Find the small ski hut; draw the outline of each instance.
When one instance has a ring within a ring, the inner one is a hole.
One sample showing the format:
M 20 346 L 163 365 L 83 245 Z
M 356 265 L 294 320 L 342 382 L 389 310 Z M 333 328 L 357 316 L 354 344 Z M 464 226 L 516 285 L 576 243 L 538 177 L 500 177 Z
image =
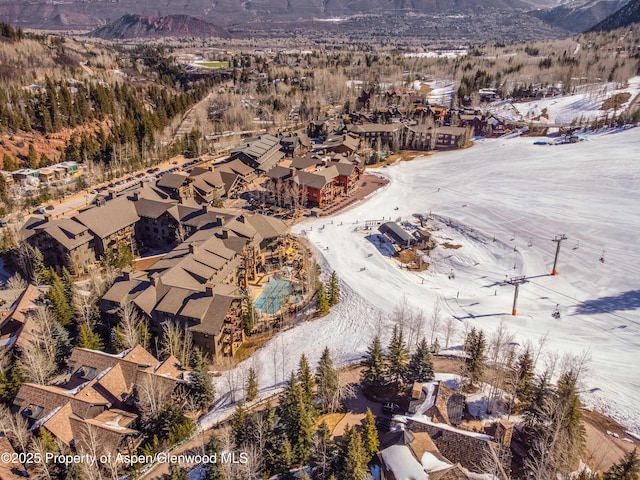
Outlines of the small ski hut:
M 414 238 L 398 224 L 394 222 L 386 222 L 379 226 L 378 229 L 379 232 L 384 235 L 393 243 L 401 248 L 406 248 L 410 247 Z

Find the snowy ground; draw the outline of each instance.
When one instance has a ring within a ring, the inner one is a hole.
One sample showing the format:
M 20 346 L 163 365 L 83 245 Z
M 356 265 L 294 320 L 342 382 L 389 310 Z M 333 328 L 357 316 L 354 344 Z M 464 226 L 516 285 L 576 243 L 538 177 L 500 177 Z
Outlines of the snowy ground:
M 621 106 L 618 112 L 627 107 L 629 102 L 633 100 L 640 91 L 640 76 L 630 78 L 627 86 L 621 86 L 615 83 L 608 83 L 597 85 L 588 85 L 577 87 L 578 93 L 572 95 L 544 98 L 528 102 L 513 103 L 508 100 L 502 101 L 490 106 L 489 110 L 501 118 L 513 121 L 527 121 L 548 122 L 552 124 L 569 124 L 575 121 L 586 122 L 614 114 L 613 110 L 607 111 L 601 110 L 603 102 L 614 95 L 620 93 L 628 93 L 632 96 L 627 103 Z M 542 113 L 546 113 L 546 117 L 541 117 Z
M 280 334 L 238 368 L 260 367 L 261 387 L 267 390 L 286 379 L 303 352 L 314 367 L 324 347 L 328 345 L 337 364 L 360 359 L 374 335 L 381 332 L 384 345 L 388 341 L 392 312 L 402 298 L 429 317 L 436 301 L 442 305 L 443 314 L 457 318 L 460 333 L 464 322 L 491 332 L 503 319 L 521 344 L 549 333 L 549 351 L 576 354 L 589 351 L 591 371 L 584 381 L 583 400 L 614 417 L 633 432 L 640 433 L 640 383 L 634 366 L 640 364 L 640 254 L 636 248 L 640 240 L 640 163 L 636 160 L 640 149 L 640 131 L 633 129 L 621 133 L 594 135 L 587 142 L 546 148 L 533 145 L 532 138 L 481 140 L 470 149 L 447 152 L 381 169 L 391 182 L 367 200 L 333 217 L 309 220 L 294 227 L 294 232 L 308 237 L 325 272 L 335 269 L 343 285 L 343 301 L 323 318 Z M 366 237 L 373 233 L 360 231 L 365 220 L 383 218 L 410 220 L 413 213 L 427 213 L 433 213 L 436 239 L 463 246 L 456 250 L 439 247 L 432 253 L 430 270 L 418 274 L 404 270 Z M 517 318 L 510 315 L 514 287 L 500 285 L 505 277 L 526 274 L 531 281 L 521 287 Z M 551 239 L 565 233 L 569 239 L 562 244 L 557 276 L 550 276 L 555 246 Z M 225 377 L 219 379 L 218 393 L 227 391 Z M 561 319 L 550 316 L 559 303 Z M 605 264 L 598 261 L 605 250 Z M 447 278 L 453 269 L 455 280 Z

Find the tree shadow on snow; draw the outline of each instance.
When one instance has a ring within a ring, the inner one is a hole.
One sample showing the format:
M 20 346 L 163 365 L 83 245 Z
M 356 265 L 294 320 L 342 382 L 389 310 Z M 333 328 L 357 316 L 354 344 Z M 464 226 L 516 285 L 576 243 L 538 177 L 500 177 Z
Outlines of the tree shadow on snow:
M 614 296 L 602 297 L 597 299 L 589 300 L 577 305 L 574 314 L 583 314 L 588 315 L 606 313 L 622 310 L 632 310 L 640 308 L 640 290 L 632 290 Z

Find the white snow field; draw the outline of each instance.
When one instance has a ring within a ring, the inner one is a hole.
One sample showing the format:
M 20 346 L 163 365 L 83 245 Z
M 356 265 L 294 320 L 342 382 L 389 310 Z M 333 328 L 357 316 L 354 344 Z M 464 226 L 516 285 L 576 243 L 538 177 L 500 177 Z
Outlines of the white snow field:
M 404 297 L 411 307 L 422 309 L 428 320 L 437 301 L 442 305 L 442 315 L 458 318 L 458 333 L 463 331 L 463 321 L 491 333 L 503 319 L 521 345 L 549 334 L 549 352 L 591 355 L 590 371 L 584 380 L 583 401 L 614 417 L 632 432 L 640 432 L 640 300 L 640 130 L 632 129 L 620 133 L 592 135 L 582 143 L 556 146 L 536 146 L 531 138 L 481 140 L 469 149 L 443 152 L 378 170 L 391 182 L 366 200 L 334 216 L 309 220 L 295 226 L 293 232 L 308 237 L 326 274 L 335 269 L 341 281 L 343 299 L 327 316 L 281 333 L 237 368 L 259 367 L 262 393 L 266 394 L 296 369 L 300 354 L 305 353 L 314 368 L 324 346 L 328 345 L 337 364 L 360 359 L 375 333 L 381 333 L 384 346 L 389 341 L 393 310 Z M 378 231 L 361 231 L 365 220 L 388 218 L 416 221 L 411 214 L 432 212 L 436 241 L 462 245 L 459 249 L 436 248 L 431 254 L 429 270 L 418 274 L 406 270 L 369 240 Z M 517 317 L 511 316 L 513 287 L 500 285 L 506 276 L 525 275 L 531 280 L 520 288 Z M 557 276 L 550 276 L 556 244 L 550 240 L 561 234 L 568 235 L 560 253 Z M 218 380 L 219 395 L 229 390 L 225 375 Z M 562 318 L 551 317 L 558 303 Z M 460 333 L 454 343 L 462 343 Z

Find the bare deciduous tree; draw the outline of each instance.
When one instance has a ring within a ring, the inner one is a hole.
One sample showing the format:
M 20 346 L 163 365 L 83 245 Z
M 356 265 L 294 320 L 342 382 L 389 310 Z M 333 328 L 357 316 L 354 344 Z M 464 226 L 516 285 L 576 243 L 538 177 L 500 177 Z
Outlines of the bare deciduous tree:
M 161 346 L 161 354 L 166 357 L 171 355 L 178 359 L 181 364 L 185 365 L 189 364 L 193 349 L 193 342 L 191 332 L 174 322 L 167 322 L 163 324 L 163 330 Z
M 34 346 L 30 348 L 21 349 L 17 361 L 17 365 L 21 373 L 28 382 L 44 385 L 48 383 L 55 373 L 56 369 L 55 355 L 51 355 L 49 351 L 44 348 Z
M 446 320 L 444 325 L 445 341 L 445 349 L 449 349 L 449 344 L 451 340 L 455 334 L 456 330 L 456 322 L 455 318 L 450 316 Z
M 441 319 L 441 307 L 440 302 L 436 302 L 431 316 L 428 324 L 430 336 L 430 345 L 433 345 L 434 339 L 436 332 L 440 329 Z
M 137 387 L 137 403 L 138 407 L 145 418 L 156 418 L 164 405 L 170 398 L 172 391 L 168 382 L 164 382 L 155 375 L 144 375 Z
M 143 338 L 142 333 L 146 328 L 144 324 L 144 320 L 135 306 L 133 302 L 129 302 L 120 307 L 118 314 L 120 320 L 116 329 L 116 333 L 122 345 L 126 349 L 130 349 L 139 344 L 144 344 L 146 339 Z
M 6 406 L 2 405 L 0 407 L 0 428 L 5 435 L 11 440 L 14 445 L 18 445 L 21 452 L 27 452 L 27 448 L 30 436 L 27 420 L 23 417 L 19 415 L 14 415 Z

